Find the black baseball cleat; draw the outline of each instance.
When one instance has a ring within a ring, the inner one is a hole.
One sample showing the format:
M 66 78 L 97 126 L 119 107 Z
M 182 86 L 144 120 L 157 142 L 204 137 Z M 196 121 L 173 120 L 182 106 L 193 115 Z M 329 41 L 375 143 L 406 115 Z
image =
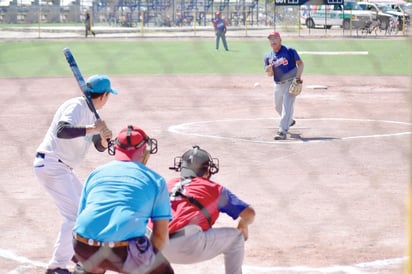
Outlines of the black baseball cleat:
M 294 121 L 293 119 L 290 125 L 290 127 L 294 126 L 296 123 L 295 119 Z
M 286 138 L 286 134 L 282 132 L 278 132 L 276 136 L 275 135 L 274 140 L 285 140 Z
M 47 269 L 45 273 L 46 274 L 72 274 L 68 269 L 56 268 L 54 269 Z

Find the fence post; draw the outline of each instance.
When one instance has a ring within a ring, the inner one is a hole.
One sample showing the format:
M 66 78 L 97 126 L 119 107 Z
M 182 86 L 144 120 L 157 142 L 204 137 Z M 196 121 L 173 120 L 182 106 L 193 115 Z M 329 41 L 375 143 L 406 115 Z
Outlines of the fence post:
M 298 37 L 300 37 L 301 23 L 300 17 L 301 15 L 301 5 L 299 5 L 298 14 L 297 19 L 298 17 Z
M 196 25 L 197 20 L 196 22 L 197 16 L 196 18 L 197 14 L 197 12 L 195 9 L 193 12 L 193 22 L 194 32 L 194 36 L 196 36 L 196 26 L 197 24 Z
M 41 17 L 42 19 L 41 12 L 41 1 L 39 1 L 39 7 L 38 22 L 38 38 L 40 38 L 41 34 L 40 36 L 41 28 Z
M 141 26 L 141 36 L 144 36 L 144 31 L 145 17 L 145 11 L 142 11 L 142 15 Z

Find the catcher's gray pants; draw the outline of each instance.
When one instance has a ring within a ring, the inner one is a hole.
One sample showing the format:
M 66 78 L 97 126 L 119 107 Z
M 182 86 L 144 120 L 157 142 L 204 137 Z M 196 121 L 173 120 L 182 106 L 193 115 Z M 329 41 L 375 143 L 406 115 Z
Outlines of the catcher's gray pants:
M 183 235 L 175 237 L 172 236 L 168 244 L 162 252 L 165 257 L 172 263 L 181 264 L 190 264 L 208 260 L 222 254 L 224 255 L 225 269 L 225 274 L 241 274 L 244 255 L 244 239 L 242 234 L 237 228 L 212 228 L 203 232 L 200 227 L 196 225 L 189 225 L 182 229 L 184 231 Z
M 274 98 L 275 108 L 280 117 L 279 132 L 287 133 L 291 124 L 293 120 L 294 108 L 294 104 L 296 96 L 291 95 L 289 92 L 289 88 L 294 78 L 287 80 L 280 83 L 275 83 L 274 88 Z

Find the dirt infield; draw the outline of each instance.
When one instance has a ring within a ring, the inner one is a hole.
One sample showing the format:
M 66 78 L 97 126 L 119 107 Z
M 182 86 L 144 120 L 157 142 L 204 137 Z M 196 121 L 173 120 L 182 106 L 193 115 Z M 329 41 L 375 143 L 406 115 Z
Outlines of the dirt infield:
M 304 91 L 297 99 L 295 107 L 296 124 L 291 130 L 287 141 L 273 141 L 279 119 L 273 108 L 272 82 L 266 76 L 222 76 L 218 75 L 170 76 L 111 77 L 113 86 L 121 93 L 111 98 L 101 115 L 115 133 L 129 124 L 139 125 L 159 141 L 159 153 L 151 157 L 148 164 L 167 179 L 176 175 L 167 168 L 173 165 L 173 159 L 194 144 L 198 144 L 220 160 L 220 172 L 212 179 L 223 184 L 255 207 L 257 214 L 255 222 L 250 228 L 250 238 L 246 244 L 244 273 L 402 273 L 406 252 L 406 203 L 409 178 L 410 144 L 410 77 L 325 77 L 310 75 L 304 76 Z M 51 199 L 36 181 L 32 169 L 35 150 L 45 134 L 55 110 L 63 101 L 80 93 L 74 79 L 69 78 L 0 79 L 3 90 L 0 103 L 2 168 L 1 201 L 0 270 L 4 273 L 41 273 L 50 256 L 61 220 Z M 212 261 L 188 266 L 175 265 L 176 273 L 224 273 L 221 255 Z M 109 155 L 98 153 L 91 149 L 83 166 L 76 171 L 82 180 L 95 167 L 112 159 Z M 222 216 L 216 226 L 236 225 L 229 217 Z M 253 87 L 257 81 L 261 87 Z

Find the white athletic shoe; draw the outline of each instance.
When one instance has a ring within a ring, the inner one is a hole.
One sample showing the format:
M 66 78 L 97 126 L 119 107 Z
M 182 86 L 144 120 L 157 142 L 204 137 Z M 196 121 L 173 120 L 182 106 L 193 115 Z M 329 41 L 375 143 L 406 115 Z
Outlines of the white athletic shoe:
M 282 132 L 278 132 L 276 136 L 275 135 L 274 140 L 285 140 L 286 138 L 286 134 Z

